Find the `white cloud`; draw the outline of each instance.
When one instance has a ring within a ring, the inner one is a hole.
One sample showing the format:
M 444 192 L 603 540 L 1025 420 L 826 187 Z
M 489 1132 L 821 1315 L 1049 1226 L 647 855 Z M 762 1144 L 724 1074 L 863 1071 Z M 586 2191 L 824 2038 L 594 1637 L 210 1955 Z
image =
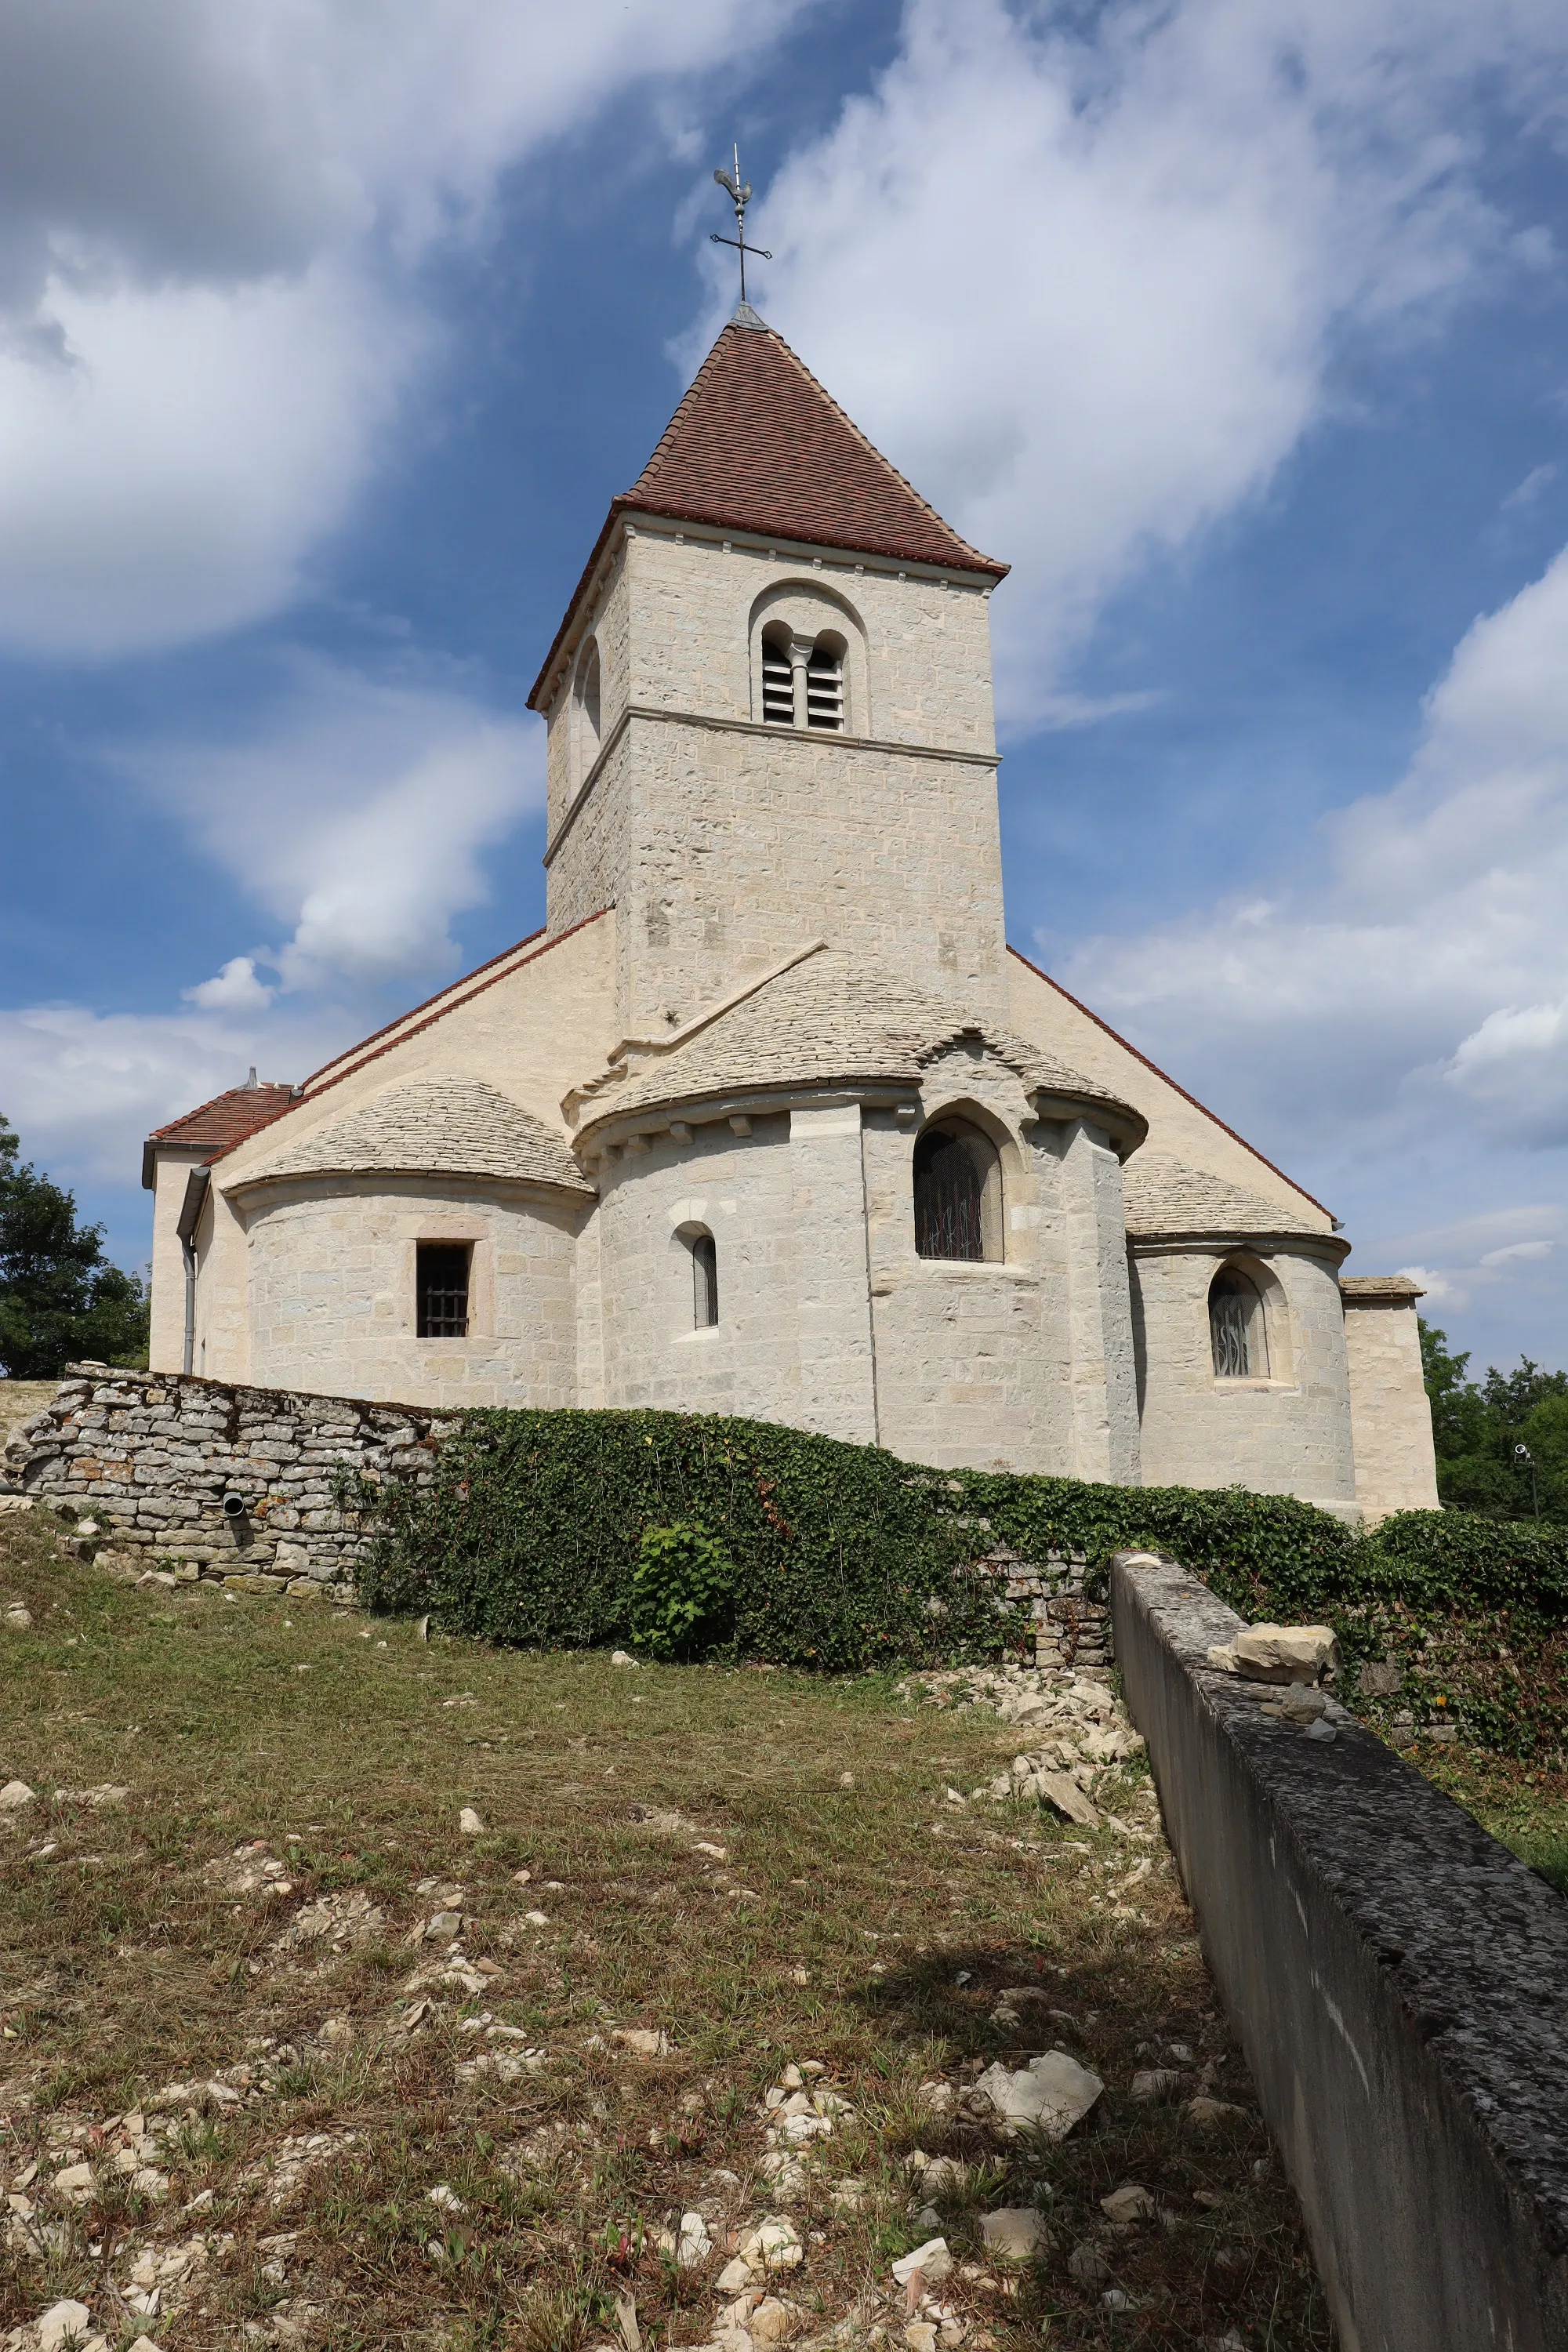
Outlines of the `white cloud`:
M 583 126 L 629 86 L 658 78 L 704 76 L 764 48 L 809 0 L 583 0 L 570 12 L 480 0 L 387 0 L 370 9 L 353 0 L 145 0 L 128 9 L 118 0 L 0 0 L 0 644 L 43 655 L 112 656 L 173 645 L 253 620 L 291 598 L 310 552 L 359 495 L 402 398 L 438 346 L 421 271 L 442 238 L 481 233 L 501 173 Z
M 216 976 L 182 992 L 184 999 L 205 1012 L 263 1013 L 272 1002 L 277 991 L 259 981 L 253 957 L 238 956 L 229 960 Z
M 1547 1149 L 1568 1140 L 1568 550 L 1505 607 L 1474 624 L 1427 703 L 1424 740 L 1400 785 L 1325 820 L 1328 874 L 1317 890 L 1282 889 L 1240 907 L 1222 906 L 1137 940 L 1089 941 L 1070 961 L 1070 984 L 1114 1018 L 1129 1022 L 1291 1149 L 1321 1151 L 1323 1121 L 1404 1151 L 1418 1138 L 1458 1129 L 1479 1142 Z
M 448 928 L 452 917 L 489 897 L 481 854 L 543 801 L 543 735 L 535 719 L 515 720 L 451 691 L 374 680 L 321 661 L 295 656 L 281 668 L 279 707 L 238 740 L 172 742 L 123 754 L 123 763 L 179 814 L 203 850 L 289 931 L 280 945 L 259 955 L 289 990 L 317 990 L 342 981 L 356 985 L 451 971 L 459 954 Z M 258 989 L 254 958 L 232 960 L 216 981 L 201 982 L 195 1001 L 238 1009 L 243 992 Z
M 141 1142 L 153 1129 L 245 1079 L 249 1065 L 258 1064 L 263 1077 L 296 1078 L 318 1065 L 340 1040 L 331 1024 L 300 1024 L 280 1034 L 259 1021 L 201 1013 L 100 1015 L 80 1005 L 58 1004 L 0 1012 L 0 1106 L 21 1137 L 24 1155 L 72 1181 L 127 1187 L 136 1183 Z
M 977 543 L 1016 567 L 994 604 L 1002 712 L 1016 724 L 1053 723 L 1063 667 L 1109 593 L 1150 555 L 1175 550 L 1259 493 L 1329 404 L 1334 364 L 1349 341 L 1405 333 L 1438 319 L 1483 268 L 1539 268 L 1551 248 L 1532 224 L 1509 222 L 1481 191 L 1481 107 L 1500 102 L 1538 126 L 1563 97 L 1568 18 L 1555 0 L 1479 9 L 1468 0 L 1182 0 L 1162 10 L 1124 5 L 1073 13 L 1005 7 L 1000 0 L 910 0 L 899 59 L 824 137 L 788 162 L 753 213 L 758 239 L 777 257 L 763 276 L 763 305 L 872 436 Z

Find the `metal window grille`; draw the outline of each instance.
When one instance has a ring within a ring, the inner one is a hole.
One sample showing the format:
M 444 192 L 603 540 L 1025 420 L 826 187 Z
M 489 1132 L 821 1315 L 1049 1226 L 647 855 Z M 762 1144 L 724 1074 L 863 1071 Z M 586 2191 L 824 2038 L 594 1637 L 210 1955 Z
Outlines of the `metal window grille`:
M 763 638 L 762 652 L 763 717 L 764 721 L 794 725 L 794 693 L 793 672 L 788 646 L 774 639 Z
M 919 1255 L 928 1258 L 977 1260 L 984 1258 L 984 1167 L 963 1138 L 931 1129 L 919 1139 L 915 1149 L 914 1188 L 916 1248 Z
M 719 1318 L 716 1244 L 711 1234 L 701 1234 L 691 1243 L 694 1328 L 702 1328 L 717 1326 Z
M 841 731 L 845 723 L 842 657 L 830 648 L 819 646 L 810 656 L 807 667 L 807 725 L 812 728 Z
M 1252 1325 L 1258 1304 L 1256 1294 L 1241 1276 L 1221 1275 L 1211 1288 L 1209 1307 L 1215 1374 L 1219 1378 L 1248 1378 L 1254 1374 Z
M 422 1243 L 416 1245 L 416 1331 L 419 1338 L 468 1336 L 470 1249 L 468 1244 Z

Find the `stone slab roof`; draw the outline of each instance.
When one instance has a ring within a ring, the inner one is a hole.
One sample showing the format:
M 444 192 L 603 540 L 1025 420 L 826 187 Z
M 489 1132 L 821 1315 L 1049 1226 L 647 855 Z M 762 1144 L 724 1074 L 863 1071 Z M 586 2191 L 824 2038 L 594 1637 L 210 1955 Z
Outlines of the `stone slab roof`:
M 931 1062 L 946 1048 L 980 1037 L 1030 1091 L 1042 1090 L 1100 1107 L 1120 1125 L 1143 1126 L 1137 1114 L 1095 1082 L 996 1026 L 981 1027 L 948 1003 L 841 950 L 826 949 L 807 956 L 700 1029 L 680 1045 L 617 1078 L 613 1070 L 594 1087 L 579 1115 L 582 1133 L 609 1118 L 718 1097 L 892 1082 L 918 1085 Z
M 1318 1234 L 1323 1229 L 1293 1206 L 1275 1202 L 1177 1160 L 1143 1151 L 1133 1156 L 1125 1168 L 1123 1181 L 1127 1232 L 1136 1237 L 1172 1235 L 1262 1235 L 1287 1233 Z
M 291 1143 L 244 1174 L 244 1183 L 277 1177 L 321 1173 L 422 1173 L 489 1177 L 548 1184 L 586 1193 L 592 1191 L 563 1140 L 532 1115 L 482 1080 L 442 1076 L 389 1087 L 369 1102 Z
M 1427 1295 L 1422 1286 L 1406 1276 L 1394 1275 L 1380 1276 L 1341 1276 L 1340 1287 L 1344 1297 L 1352 1302 L 1414 1300 Z

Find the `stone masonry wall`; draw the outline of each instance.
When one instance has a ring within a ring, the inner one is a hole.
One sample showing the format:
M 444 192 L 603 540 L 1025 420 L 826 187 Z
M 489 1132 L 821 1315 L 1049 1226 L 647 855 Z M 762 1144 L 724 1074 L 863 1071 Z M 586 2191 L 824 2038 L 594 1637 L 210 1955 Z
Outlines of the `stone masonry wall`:
M 341 1466 L 376 1479 L 426 1476 L 443 1416 L 429 1410 L 226 1384 L 200 1378 L 76 1365 L 44 1411 L 15 1431 L 0 1462 L 0 1483 L 65 1509 L 98 1532 L 81 1539 L 89 1551 L 104 1547 L 130 1566 L 168 1567 L 184 1580 L 216 1580 L 239 1590 L 351 1600 L 353 1568 L 365 1540 L 337 1509 L 332 1490 Z M 244 1499 L 243 1516 L 225 1516 L 225 1495 Z
M 334 1504 L 333 1488 L 339 1469 L 422 1482 L 430 1475 L 447 1415 L 419 1408 L 234 1385 L 202 1379 L 84 1364 L 75 1366 L 42 1410 L 15 1428 L 0 1459 L 0 1495 L 20 1493 L 76 1517 L 84 1554 L 129 1568 L 168 1568 L 184 1581 L 214 1580 L 238 1591 L 353 1601 L 353 1570 L 366 1540 Z M 1101 1667 L 1110 1655 L 1109 1610 L 1087 1595 L 1084 1556 L 1050 1554 L 1038 1564 L 997 1543 L 984 1560 L 1030 1633 L 1036 1666 Z M 239 1519 L 225 1516 L 224 1496 L 240 1496 L 248 1507 Z

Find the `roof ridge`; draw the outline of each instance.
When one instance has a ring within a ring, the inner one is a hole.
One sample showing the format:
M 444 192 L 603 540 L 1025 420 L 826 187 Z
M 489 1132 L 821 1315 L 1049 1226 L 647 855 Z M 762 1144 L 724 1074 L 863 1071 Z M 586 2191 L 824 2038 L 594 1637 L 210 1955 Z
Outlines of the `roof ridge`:
M 1102 1018 L 1009 942 L 1005 950 L 1131 1055 L 1302 1198 L 1335 1223 L 1332 1212 L 1258 1149 Z
M 476 968 L 476 973 L 489 972 L 489 977 L 482 979 L 463 996 L 451 1003 L 443 1003 L 439 997 L 427 1000 L 427 1003 L 437 1007 L 398 1035 L 388 1036 L 385 1029 L 372 1034 L 372 1037 L 361 1043 L 371 1047 L 347 1067 L 338 1068 L 332 1064 L 322 1066 L 324 1069 L 335 1071 L 335 1075 L 324 1078 L 314 1093 L 293 1097 L 239 1141 L 247 1141 L 280 1118 L 310 1103 L 314 1105 L 330 1089 L 366 1067 L 374 1061 L 468 1003 L 489 988 L 552 950 L 604 917 L 611 908 L 606 907 L 585 918 L 533 950 L 532 954 L 521 958 L 521 961 L 500 970 L 494 968 L 499 964 L 505 964 L 505 956 L 517 951 L 510 950 Z M 210 1165 L 239 1147 L 237 1143 L 215 1151 L 206 1164 Z M 535 933 L 518 945 L 524 948 L 542 935 Z M 361 1047 L 348 1048 L 348 1054 L 360 1054 Z M 386 1026 L 395 1030 L 399 1024 L 394 1023 Z M 378 1045 L 374 1040 L 384 1037 L 385 1042 Z M 454 982 L 454 990 L 463 983 Z

